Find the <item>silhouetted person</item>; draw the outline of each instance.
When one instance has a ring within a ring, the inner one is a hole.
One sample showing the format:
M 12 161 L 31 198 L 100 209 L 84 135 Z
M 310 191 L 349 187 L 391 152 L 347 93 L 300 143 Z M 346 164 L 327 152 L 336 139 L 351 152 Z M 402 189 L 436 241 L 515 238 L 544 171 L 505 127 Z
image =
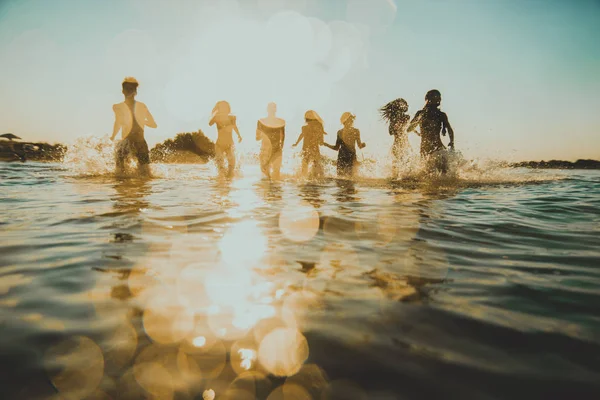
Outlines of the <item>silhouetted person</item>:
M 304 139 L 302 151 L 302 174 L 306 176 L 310 164 L 313 163 L 313 172 L 315 176 L 323 176 L 323 169 L 320 151 L 320 147 L 324 142 L 324 136 L 326 133 L 323 126 L 323 121 L 319 115 L 313 110 L 310 110 L 305 113 L 305 120 L 306 124 L 302 127 L 302 131 L 293 147 L 295 147 Z
M 441 140 L 440 133 L 445 136 L 448 132 L 450 140 L 448 147 L 453 148 L 454 144 L 454 133 L 452 128 L 449 123 L 447 115 L 439 109 L 441 102 L 441 93 L 437 90 L 430 90 L 425 97 L 426 104 L 423 109 L 418 111 L 415 115 L 408 128 L 408 131 L 414 131 L 417 126 L 420 126 L 421 146 L 421 156 L 429 161 L 438 162 L 437 168 L 445 172 L 447 171 L 446 155 L 442 151 L 446 149 Z
M 394 142 L 392 148 L 392 152 L 394 157 L 393 166 L 394 175 L 397 174 L 398 166 L 400 160 L 409 147 L 407 136 L 407 129 L 410 121 L 410 117 L 407 113 L 408 109 L 408 104 L 404 99 L 399 98 L 390 102 L 381 108 L 380 112 L 384 120 L 388 123 L 389 129 L 389 134 L 394 137 Z
M 144 103 L 138 102 L 134 99 L 137 94 L 138 81 L 132 77 L 127 77 L 122 83 L 122 92 L 125 97 L 125 102 L 113 105 L 113 110 L 115 114 L 115 120 L 111 140 L 114 140 L 117 134 L 121 129 L 122 136 L 122 140 L 117 144 L 115 153 L 116 159 L 116 169 L 118 174 L 124 172 L 126 164 L 131 156 L 137 157 L 139 173 L 146 175 L 150 174 L 149 166 L 150 160 L 148 146 L 144 137 L 144 127 L 156 128 L 157 125 L 147 107 Z
M 285 137 L 285 120 L 277 117 L 276 114 L 277 108 L 275 103 L 269 103 L 267 109 L 268 114 L 266 118 L 262 118 L 257 122 L 256 139 L 262 141 L 260 157 L 260 163 L 262 172 L 268 177 L 279 179 L 282 160 L 282 153 Z
M 360 140 L 360 131 L 353 126 L 355 116 L 349 112 L 344 112 L 341 117 L 340 120 L 344 127 L 337 132 L 337 139 L 335 145 L 330 145 L 326 143 L 324 145 L 338 152 L 337 165 L 337 175 L 340 177 L 350 177 L 354 175 L 356 170 L 357 165 L 356 146 L 362 149 L 367 145 Z
M 232 177 L 235 169 L 235 157 L 233 136 L 231 131 L 235 131 L 238 137 L 238 141 L 241 142 L 242 138 L 239 132 L 236 122 L 236 116 L 231 115 L 231 109 L 229 103 L 225 101 L 218 101 L 213 109 L 211 119 L 209 125 L 217 124 L 218 136 L 215 145 L 215 157 L 218 168 L 220 172 L 224 172 L 224 159 L 227 158 L 228 162 L 227 176 Z

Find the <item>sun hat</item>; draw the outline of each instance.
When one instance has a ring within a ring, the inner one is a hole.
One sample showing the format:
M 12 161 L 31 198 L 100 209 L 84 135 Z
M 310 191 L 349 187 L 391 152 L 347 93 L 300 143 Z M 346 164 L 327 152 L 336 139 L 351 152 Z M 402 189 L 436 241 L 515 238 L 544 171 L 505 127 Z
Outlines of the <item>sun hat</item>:
M 344 112 L 341 117 L 340 120 L 340 121 L 343 125 L 349 118 L 355 118 L 355 115 L 349 112 Z

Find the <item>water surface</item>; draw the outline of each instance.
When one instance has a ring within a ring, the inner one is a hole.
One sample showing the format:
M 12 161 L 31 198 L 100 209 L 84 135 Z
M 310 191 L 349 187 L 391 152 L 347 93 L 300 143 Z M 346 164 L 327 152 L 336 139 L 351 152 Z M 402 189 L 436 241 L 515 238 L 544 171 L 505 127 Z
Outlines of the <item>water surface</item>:
M 258 169 L 249 165 L 234 180 L 217 179 L 209 166 L 162 166 L 154 179 L 116 178 L 105 174 L 85 176 L 61 164 L 0 163 L 0 345 L 3 399 L 72 399 L 201 398 L 205 390 L 214 390 L 216 398 L 411 399 L 434 398 L 473 399 L 556 398 L 595 398 L 600 389 L 600 173 L 596 171 L 495 170 L 444 181 L 362 179 L 355 183 L 331 179 L 313 183 L 289 177 L 278 183 L 261 179 Z

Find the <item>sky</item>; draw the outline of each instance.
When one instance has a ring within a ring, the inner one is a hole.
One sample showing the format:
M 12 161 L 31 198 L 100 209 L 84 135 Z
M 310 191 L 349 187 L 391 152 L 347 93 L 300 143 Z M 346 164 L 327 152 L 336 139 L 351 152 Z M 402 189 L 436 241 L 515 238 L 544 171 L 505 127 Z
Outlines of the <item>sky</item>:
M 229 100 L 244 139 L 239 151 L 258 152 L 259 144 L 254 139 L 257 119 L 266 115 L 267 102 L 276 101 L 279 116 L 287 120 L 288 146 L 298 137 L 306 109 L 315 109 L 324 120 L 329 142 L 333 143 L 342 112 L 352 111 L 369 155 L 388 154 L 392 141 L 377 109 L 398 96 L 407 99 L 411 116 L 423 106 L 425 93 L 434 87 L 442 92 L 442 107 L 454 128 L 456 148 L 469 158 L 489 158 L 513 161 L 522 160 L 600 158 L 600 0 L 507 0 L 160 0 L 0 0 L 0 133 L 12 132 L 26 140 L 71 143 L 81 137 L 110 135 L 113 121 L 112 105 L 123 100 L 120 84 L 125 76 L 135 76 L 140 83 L 137 99 L 147 104 L 159 127 L 145 131 L 150 146 L 180 133 L 202 130 L 214 141 L 217 128 L 207 126 L 211 111 L 217 100 Z M 411 145 L 418 146 L 418 137 L 410 136 Z

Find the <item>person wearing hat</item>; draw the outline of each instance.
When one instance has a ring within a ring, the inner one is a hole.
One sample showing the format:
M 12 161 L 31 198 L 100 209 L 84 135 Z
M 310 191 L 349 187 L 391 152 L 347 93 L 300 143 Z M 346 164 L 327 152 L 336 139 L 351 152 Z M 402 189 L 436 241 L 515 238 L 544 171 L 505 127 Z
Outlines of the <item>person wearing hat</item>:
M 403 98 L 399 98 L 388 103 L 380 109 L 381 117 L 388 123 L 389 129 L 389 134 L 394 137 L 394 142 L 392 148 L 392 152 L 394 157 L 393 166 L 393 174 L 397 176 L 398 170 L 398 166 L 402 157 L 410 146 L 407 137 L 407 130 L 410 120 L 410 116 L 407 114 L 408 110 L 408 103 Z
M 110 139 L 113 141 L 120 130 L 123 138 L 117 145 L 115 149 L 116 167 L 117 173 L 123 173 L 127 162 L 131 156 L 137 158 L 139 172 L 144 175 L 150 175 L 150 171 L 149 167 L 150 161 L 148 146 L 144 136 L 144 127 L 156 128 L 157 125 L 147 107 L 144 103 L 134 100 L 137 93 L 138 81 L 132 77 L 126 77 L 122 83 L 122 92 L 125 97 L 124 102 L 113 105 L 113 110 L 115 114 L 115 119 L 112 135 Z
M 421 156 L 427 161 L 429 165 L 439 170 L 444 173 L 447 172 L 447 155 L 445 151 L 446 148 L 442 142 L 440 134 L 444 136 L 448 133 L 450 140 L 447 147 L 454 149 L 454 133 L 452 128 L 449 123 L 447 115 L 439 109 L 441 102 L 441 93 L 435 89 L 427 92 L 425 99 L 426 103 L 423 109 L 418 111 L 410 123 L 408 128 L 408 132 L 414 131 L 418 125 L 420 127 L 421 145 Z
M 353 124 L 356 116 L 349 112 L 344 112 L 340 118 L 343 128 L 337 132 L 337 139 L 335 145 L 331 145 L 326 143 L 324 145 L 335 151 L 338 151 L 337 166 L 337 173 L 338 177 L 350 177 L 355 174 L 357 165 L 356 146 L 362 149 L 367 145 L 361 141 L 359 130 L 353 126 Z
M 326 135 L 323 125 L 323 121 L 319 115 L 313 110 L 310 110 L 305 113 L 305 120 L 306 124 L 302 127 L 302 131 L 293 147 L 296 147 L 303 139 L 302 158 L 302 174 L 307 175 L 310 164 L 313 163 L 313 172 L 315 176 L 321 177 L 324 173 L 321 159 L 320 146 L 324 144 L 324 135 Z

